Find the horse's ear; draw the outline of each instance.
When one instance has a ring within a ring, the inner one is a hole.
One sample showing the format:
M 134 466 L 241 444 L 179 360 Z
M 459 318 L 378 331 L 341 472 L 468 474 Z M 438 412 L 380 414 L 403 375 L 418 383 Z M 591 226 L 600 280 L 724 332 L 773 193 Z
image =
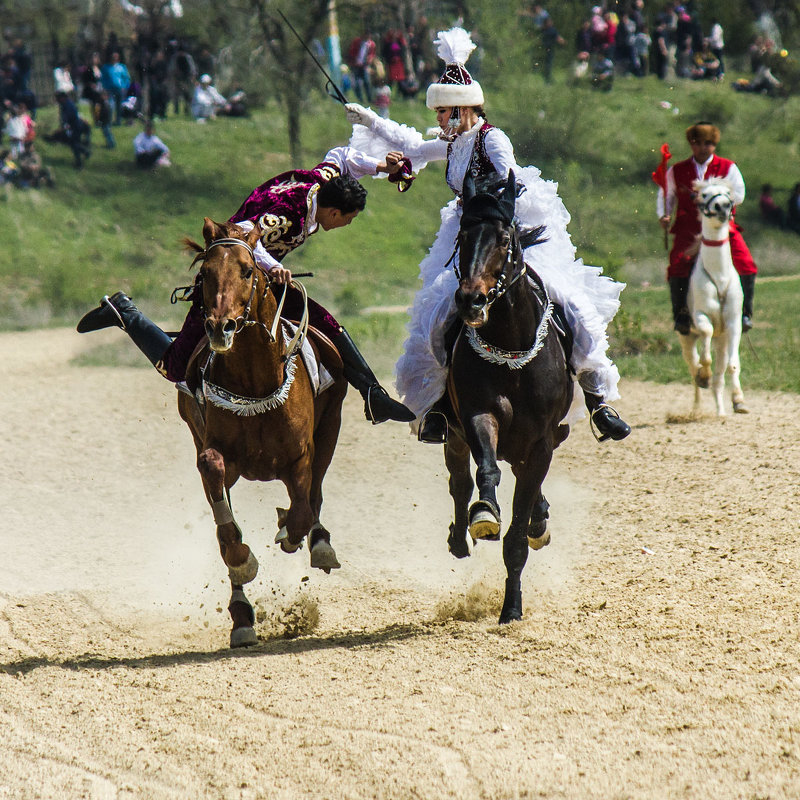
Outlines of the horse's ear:
M 516 180 L 513 170 L 509 170 L 508 179 L 500 200 L 501 211 L 510 224 L 513 221 L 515 209 L 516 193 Z
M 245 239 L 248 244 L 251 248 L 255 248 L 259 241 L 262 233 L 260 225 L 257 222 L 247 234 L 246 233 Z
M 226 235 L 226 231 L 223 226 L 207 217 L 204 217 L 203 234 L 206 245 L 217 239 L 224 238 Z
M 474 179 L 470 172 L 467 172 L 464 177 L 462 189 L 462 204 L 464 204 L 475 196 L 475 184 Z

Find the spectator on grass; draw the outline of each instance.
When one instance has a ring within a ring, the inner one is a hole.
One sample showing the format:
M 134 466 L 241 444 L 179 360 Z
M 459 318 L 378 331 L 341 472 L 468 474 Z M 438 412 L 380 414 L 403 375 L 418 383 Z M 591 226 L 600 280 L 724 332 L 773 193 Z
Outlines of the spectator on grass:
M 175 51 L 170 60 L 167 68 L 169 89 L 172 99 L 174 112 L 177 116 L 180 112 L 180 104 L 183 100 L 185 114 L 190 115 L 192 99 L 198 73 L 195 61 L 183 43 L 177 42 Z
M 713 18 L 709 36 L 710 48 L 719 63 L 718 75 L 718 79 L 722 79 L 725 73 L 724 58 L 723 59 L 724 45 L 724 33 L 721 25 L 716 18 Z
M 75 104 L 66 92 L 59 92 L 54 96 L 59 106 L 59 128 L 50 135 L 45 137 L 45 141 L 66 143 L 71 149 L 74 157 L 74 165 L 76 169 L 82 168 L 84 159 L 90 156 L 91 127 L 79 114 Z
M 762 218 L 766 223 L 783 228 L 785 223 L 784 211 L 776 203 L 772 195 L 773 188 L 771 184 L 767 183 L 762 186 L 761 194 L 759 198 L 759 206 Z
M 800 234 L 800 183 L 796 183 L 788 200 L 787 207 L 787 214 L 786 218 L 788 227 L 795 232 Z
M 565 41 L 556 28 L 553 19 L 548 15 L 544 20 L 542 25 L 541 32 L 542 43 L 544 51 L 544 64 L 543 73 L 545 82 L 549 84 L 552 83 L 552 70 L 556 46 L 565 46 Z
M 144 130 L 133 139 L 133 146 L 136 166 L 145 169 L 171 165 L 169 149 L 155 133 L 153 121 L 149 119 L 145 122 Z
M 643 24 L 638 28 L 631 41 L 632 59 L 633 72 L 636 77 L 646 77 L 649 73 L 649 55 L 652 42 L 647 24 Z
M 54 89 L 55 93 L 61 92 L 69 96 L 74 96 L 74 86 L 68 61 L 62 60 L 56 66 L 53 71 Z
M 118 51 L 111 52 L 110 60 L 101 66 L 101 76 L 102 86 L 108 93 L 113 103 L 114 115 L 114 126 L 121 125 L 122 111 L 122 105 L 131 84 L 131 78 L 126 65 L 121 61 L 121 57 Z
M 4 127 L 4 131 L 9 140 L 10 150 L 10 157 L 14 159 L 18 158 L 24 148 L 26 141 L 32 141 L 35 135 L 34 124 L 29 115 L 24 103 L 12 106 L 10 115 Z
M 191 113 L 196 122 L 202 123 L 214 118 L 225 109 L 227 101 L 213 85 L 211 76 L 207 74 L 202 74 L 195 88 L 191 104 Z
M 44 166 L 40 154 L 36 151 L 33 140 L 25 143 L 24 148 L 17 161 L 18 172 L 16 178 L 17 185 L 22 188 L 32 187 L 38 189 L 43 181 L 49 187 L 53 187 L 55 182 L 52 171 L 49 167 Z

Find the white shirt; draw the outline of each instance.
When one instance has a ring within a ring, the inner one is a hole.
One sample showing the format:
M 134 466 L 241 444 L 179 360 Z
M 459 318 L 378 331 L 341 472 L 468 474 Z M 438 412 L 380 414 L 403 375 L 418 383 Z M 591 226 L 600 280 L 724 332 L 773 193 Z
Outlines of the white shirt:
M 133 144 L 135 155 L 139 155 L 149 153 L 157 150 L 168 153 L 169 150 L 160 138 L 154 134 L 149 136 L 143 130 L 133 139 Z
M 667 172 L 666 180 L 667 186 L 665 207 L 664 192 L 659 189 L 657 196 L 657 213 L 660 218 L 664 216 L 671 216 L 677 203 L 677 197 L 673 169 L 671 166 Z M 734 206 L 740 205 L 745 198 L 745 183 L 738 167 L 734 162 L 730 168 L 725 178 L 731 185 L 733 192 Z M 704 180 L 707 168 L 713 158 L 713 154 L 708 160 L 701 164 L 692 159 L 698 180 Z

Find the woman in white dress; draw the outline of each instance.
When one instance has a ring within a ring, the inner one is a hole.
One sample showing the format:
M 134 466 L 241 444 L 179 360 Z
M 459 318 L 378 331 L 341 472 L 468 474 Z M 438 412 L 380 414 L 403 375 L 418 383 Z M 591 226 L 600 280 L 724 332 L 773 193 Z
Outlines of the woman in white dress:
M 542 278 L 552 298 L 564 308 L 574 339 L 571 363 L 600 439 L 622 439 L 630 433 L 630 428 L 608 404 L 618 398 L 618 371 L 607 355 L 607 326 L 619 307 L 619 297 L 624 285 L 602 275 L 602 270 L 575 259 L 575 249 L 566 228 L 570 217 L 557 193 L 557 183 L 541 179 L 540 169 L 517 165 L 512 144 L 504 132 L 486 122 L 483 110 L 483 91 L 464 66 L 475 46 L 464 29 L 455 28 L 438 33 L 438 53 L 447 65 L 444 74 L 427 90 L 427 106 L 435 111 L 441 132 L 437 139 L 427 140 L 415 129 L 384 118 L 357 104 L 346 105 L 348 120 L 355 123 L 350 145 L 369 154 L 384 154 L 389 150 L 402 150 L 417 172 L 435 160 L 447 160 L 446 181 L 457 196 L 441 210 L 442 224 L 431 249 L 419 267 L 422 286 L 414 298 L 404 351 L 396 366 L 396 385 L 406 404 L 418 417 L 414 424 L 422 441 L 446 441 L 446 422 L 435 406 L 444 395 L 448 369 L 445 332 L 456 316 L 454 294 L 458 287 L 455 245 L 461 218 L 461 191 L 467 171 L 475 178 L 495 172 L 506 178 L 512 169 L 517 180 L 516 221 L 520 229 L 545 225 L 546 241 L 524 250 L 525 262 Z M 565 421 L 570 422 L 583 415 L 582 403 L 577 402 Z

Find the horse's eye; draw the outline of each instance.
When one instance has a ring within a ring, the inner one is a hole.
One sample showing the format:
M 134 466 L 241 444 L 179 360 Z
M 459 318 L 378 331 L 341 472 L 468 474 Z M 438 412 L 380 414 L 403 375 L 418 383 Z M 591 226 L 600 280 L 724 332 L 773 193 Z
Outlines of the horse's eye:
M 245 267 L 243 270 L 243 275 L 244 279 L 248 280 L 252 277 L 253 271 L 252 267 Z

